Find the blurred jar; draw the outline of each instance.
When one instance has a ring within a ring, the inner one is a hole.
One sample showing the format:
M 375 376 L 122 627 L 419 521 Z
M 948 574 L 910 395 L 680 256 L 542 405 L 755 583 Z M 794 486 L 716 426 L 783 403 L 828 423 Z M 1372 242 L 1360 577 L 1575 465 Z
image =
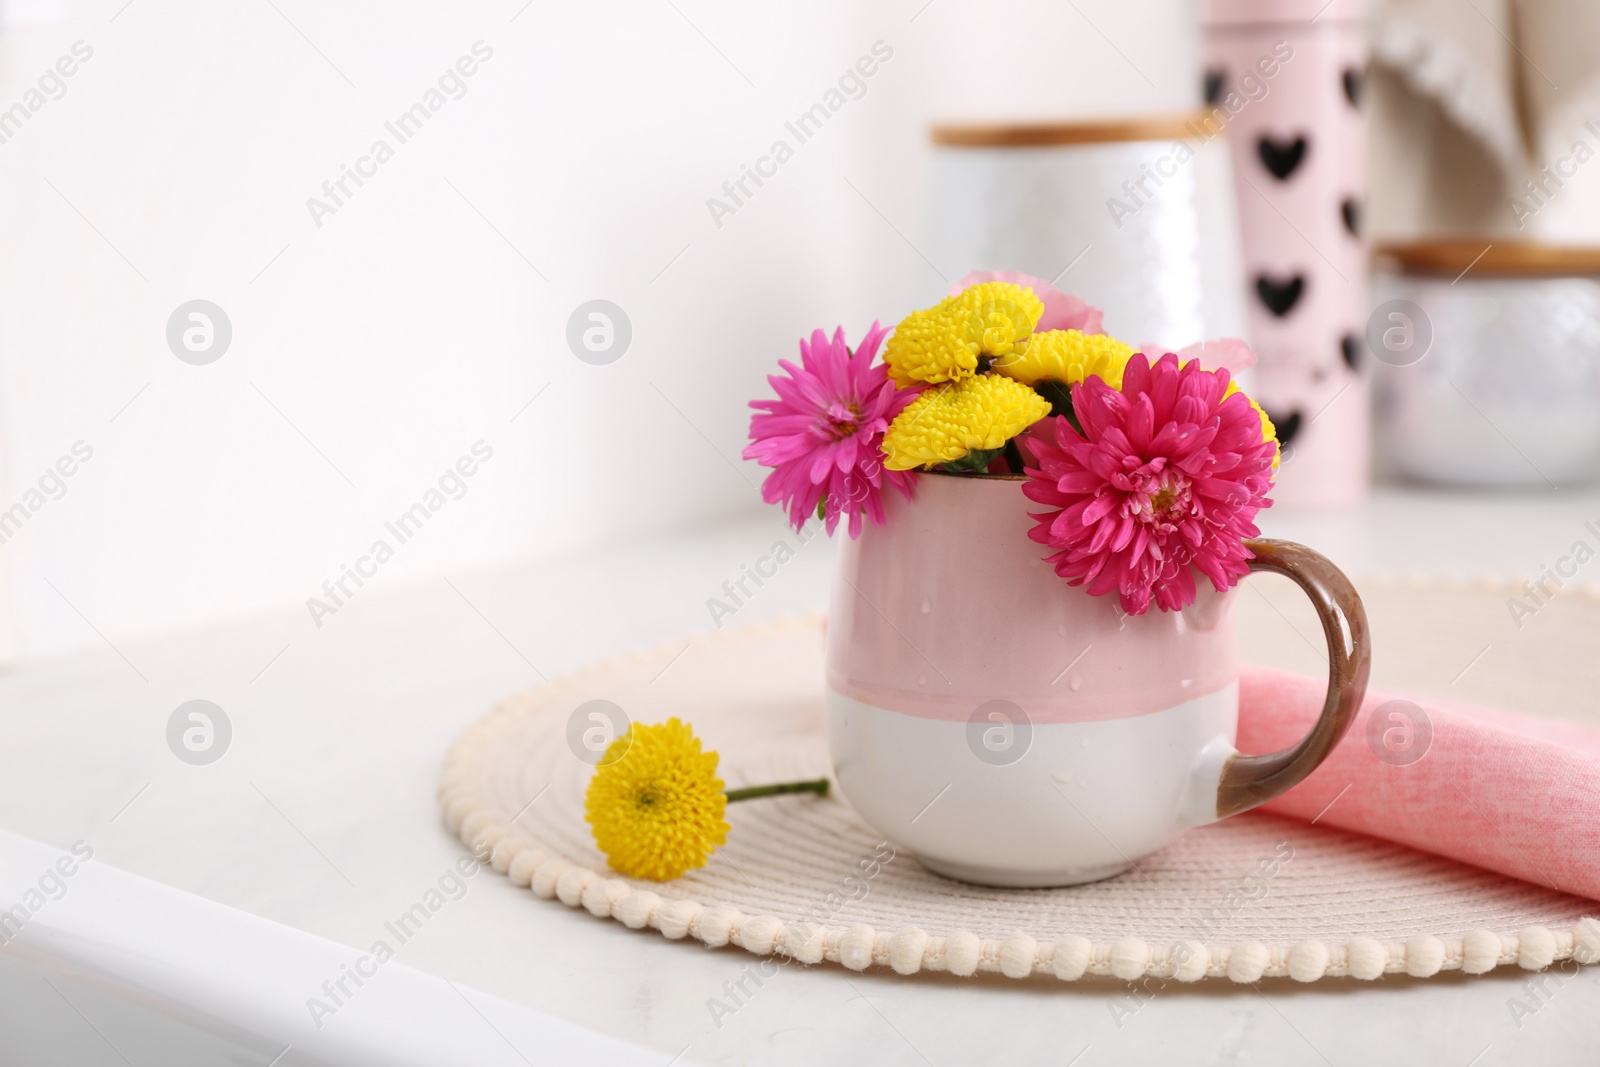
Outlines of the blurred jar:
M 1381 247 L 1375 252 L 1374 311 L 1367 328 L 1366 343 L 1372 355 L 1377 447 L 1383 468 L 1400 477 L 1456 486 L 1562 488 L 1600 476 L 1600 248 L 1555 247 L 1485 240 L 1435 241 Z
M 1104 311 L 1106 331 L 1135 346 L 1150 344 L 1175 349 L 1209 338 L 1247 335 L 1230 160 L 1221 123 L 1204 112 L 1173 117 L 1130 118 L 1095 122 L 935 126 L 934 142 L 932 258 L 960 275 L 971 269 L 1018 270 L 1049 280 Z

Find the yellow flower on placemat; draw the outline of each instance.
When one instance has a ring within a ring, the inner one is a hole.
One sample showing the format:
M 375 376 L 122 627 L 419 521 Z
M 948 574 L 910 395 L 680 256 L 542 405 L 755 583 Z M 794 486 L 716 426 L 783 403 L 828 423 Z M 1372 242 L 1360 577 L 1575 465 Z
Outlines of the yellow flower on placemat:
M 713 850 L 725 844 L 731 828 L 724 818 L 728 802 L 806 792 L 826 798 L 830 789 L 828 778 L 746 787 L 724 792 L 724 783 L 717 777 L 718 753 L 704 750 L 689 725 L 674 717 L 657 725 L 633 724 L 605 749 L 585 795 L 585 816 L 597 845 L 613 869 L 626 876 L 661 881 L 677 879 L 688 871 L 705 866 Z
M 1028 385 L 1033 385 L 1043 380 L 1053 380 L 1069 385 L 1075 385 L 1094 375 L 1114 389 L 1121 389 L 1123 369 L 1133 353 L 1132 347 L 1108 335 L 1083 333 L 1077 330 L 1052 330 L 1034 335 L 1024 350 L 995 360 L 991 370 Z
M 928 388 L 899 415 L 886 431 L 882 444 L 888 470 L 904 470 L 960 461 L 971 452 L 1002 448 L 1008 440 L 1051 412 L 1050 403 L 1029 387 L 1007 377 L 987 374 L 949 384 Z
M 704 751 L 689 726 L 675 718 L 653 725 L 634 724 L 609 746 L 589 785 L 585 799 L 585 815 L 598 846 L 614 869 L 625 875 L 659 881 L 679 878 L 688 870 L 703 867 L 713 850 L 725 843 L 730 828 L 724 817 L 728 798 L 717 775 L 718 754 Z
M 903 388 L 923 383 L 935 384 L 965 379 L 977 373 L 981 357 L 1004 358 L 1024 350 L 1045 306 L 1031 290 L 1005 281 L 976 284 L 928 309 L 913 312 L 898 325 L 886 344 L 884 359 L 895 382 Z

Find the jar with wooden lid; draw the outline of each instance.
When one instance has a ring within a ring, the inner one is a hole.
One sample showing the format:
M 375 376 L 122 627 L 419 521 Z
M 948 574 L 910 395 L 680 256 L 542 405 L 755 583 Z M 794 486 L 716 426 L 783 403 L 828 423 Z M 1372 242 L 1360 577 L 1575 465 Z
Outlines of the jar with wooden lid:
M 942 124 L 933 128 L 931 260 L 957 276 L 970 269 L 1017 270 L 1043 278 L 1103 310 L 1106 331 L 1132 344 L 1175 350 L 1208 338 L 1244 335 L 1247 329 L 1230 161 L 1222 125 L 1203 112 L 1087 121 Z
M 1383 469 L 1400 478 L 1457 486 L 1565 488 L 1593 480 L 1600 471 L 1600 248 L 1551 246 L 1484 238 L 1387 245 L 1375 250 L 1375 308 L 1367 326 L 1366 346 L 1372 357 L 1377 451 Z

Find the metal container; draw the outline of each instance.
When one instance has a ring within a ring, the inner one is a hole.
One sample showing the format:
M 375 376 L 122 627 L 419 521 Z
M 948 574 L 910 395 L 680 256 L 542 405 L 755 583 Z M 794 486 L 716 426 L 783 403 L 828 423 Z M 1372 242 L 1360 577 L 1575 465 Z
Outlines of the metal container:
M 1593 480 L 1600 471 L 1600 248 L 1560 248 L 1483 239 L 1418 243 L 1380 248 L 1375 256 L 1375 308 L 1367 329 L 1366 346 L 1372 354 L 1377 448 L 1381 465 L 1390 473 L 1403 478 L 1456 486 L 1561 488 Z

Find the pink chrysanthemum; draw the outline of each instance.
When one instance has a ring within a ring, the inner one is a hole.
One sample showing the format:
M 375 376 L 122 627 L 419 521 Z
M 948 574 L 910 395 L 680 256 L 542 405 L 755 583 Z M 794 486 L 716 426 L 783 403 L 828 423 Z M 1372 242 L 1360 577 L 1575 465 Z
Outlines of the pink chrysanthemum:
M 918 395 L 919 389 L 897 389 L 883 364 L 873 362 L 887 331 L 875 322 L 854 353 L 847 348 L 842 327 L 837 328 L 831 340 L 819 329 L 800 344 L 802 365 L 779 361 L 786 374 L 767 377 L 779 398 L 752 401 L 749 406 L 764 413 L 751 417 L 751 442 L 742 455 L 774 469 L 761 488 L 765 502 L 786 504 L 795 530 L 822 507 L 826 516 L 826 530 L 831 535 L 843 514 L 848 514 L 850 537 L 859 536 L 864 513 L 881 526 L 884 521 L 882 490 L 891 486 L 909 499 L 916 475 L 884 470 L 880 446 L 887 425 Z
M 1063 415 L 1028 441 L 1039 468 L 1028 467 L 1024 492 L 1031 500 L 1061 509 L 1038 514 L 1030 538 L 1059 550 L 1048 558 L 1060 576 L 1098 596 L 1117 590 L 1124 612 L 1142 616 L 1153 601 L 1163 610 L 1180 610 L 1197 598 L 1192 567 L 1208 577 L 1219 591 L 1235 585 L 1253 555 L 1242 542 L 1260 533 L 1252 520 L 1268 500 L 1276 442 L 1263 439 L 1261 422 L 1245 393 L 1226 395 L 1231 377 L 1226 369 L 1207 371 L 1194 359 L 1180 367 L 1178 356 L 1168 353 L 1152 364 L 1140 353 L 1126 365 L 1120 393 L 1093 376 L 1072 389 L 1073 410 L 1082 434 Z

